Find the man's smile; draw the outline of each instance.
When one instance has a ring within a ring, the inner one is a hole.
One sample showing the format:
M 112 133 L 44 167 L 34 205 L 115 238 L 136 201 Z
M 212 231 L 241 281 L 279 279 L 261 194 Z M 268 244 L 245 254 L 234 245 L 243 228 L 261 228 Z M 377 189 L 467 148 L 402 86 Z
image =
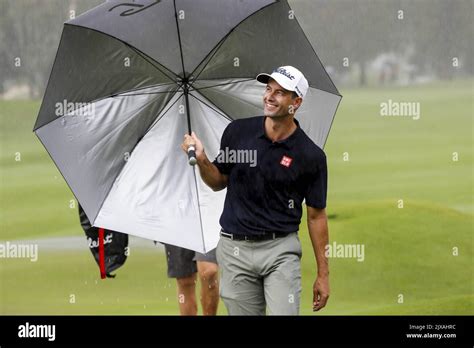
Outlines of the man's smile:
M 271 109 L 276 108 L 279 106 L 277 105 L 268 103 L 267 101 L 265 104 L 265 105 L 266 108 Z

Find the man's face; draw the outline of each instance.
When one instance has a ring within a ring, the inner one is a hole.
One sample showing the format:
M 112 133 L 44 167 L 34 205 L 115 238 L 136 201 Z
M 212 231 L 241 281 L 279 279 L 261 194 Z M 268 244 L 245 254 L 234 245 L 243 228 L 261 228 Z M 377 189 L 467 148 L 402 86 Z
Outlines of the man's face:
M 290 114 L 294 113 L 301 103 L 302 98 L 298 97 L 294 98 L 292 92 L 287 90 L 282 87 L 274 80 L 270 79 L 268 82 L 263 98 L 264 106 L 264 115 L 273 118 L 284 117 Z

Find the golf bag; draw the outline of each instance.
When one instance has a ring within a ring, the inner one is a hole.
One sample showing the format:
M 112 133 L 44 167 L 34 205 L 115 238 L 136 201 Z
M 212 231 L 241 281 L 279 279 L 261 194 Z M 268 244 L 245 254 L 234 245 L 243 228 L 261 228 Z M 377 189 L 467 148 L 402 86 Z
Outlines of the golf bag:
M 107 278 L 113 278 L 116 276 L 110 273 L 121 267 L 125 263 L 128 253 L 128 234 L 121 233 L 116 231 L 104 230 L 104 243 L 105 265 L 105 274 Z M 100 268 L 99 251 L 99 228 L 90 226 L 91 224 L 82 207 L 79 204 L 79 216 L 81 225 L 87 237 L 89 247 L 95 260 Z

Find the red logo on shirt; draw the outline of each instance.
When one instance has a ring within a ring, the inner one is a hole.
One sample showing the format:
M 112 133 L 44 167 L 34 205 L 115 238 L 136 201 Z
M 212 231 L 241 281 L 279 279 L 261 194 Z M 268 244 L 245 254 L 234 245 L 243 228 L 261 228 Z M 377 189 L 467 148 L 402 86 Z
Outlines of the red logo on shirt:
M 287 156 L 283 156 L 280 162 L 280 164 L 286 167 L 290 167 L 291 164 L 293 159 Z

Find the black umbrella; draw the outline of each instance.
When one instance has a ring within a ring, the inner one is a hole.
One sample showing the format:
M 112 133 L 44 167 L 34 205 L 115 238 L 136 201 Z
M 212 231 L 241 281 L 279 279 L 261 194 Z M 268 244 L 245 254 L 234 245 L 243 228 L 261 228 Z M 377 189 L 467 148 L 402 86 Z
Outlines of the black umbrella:
M 303 72 L 309 81 L 310 88 L 297 115 L 300 125 L 317 145 L 324 146 L 337 106 L 341 98 L 286 1 L 262 0 L 148 0 L 127 1 L 107 2 L 66 23 L 43 102 L 34 129 L 48 151 L 94 226 L 135 235 L 204 252 L 214 248 L 217 244 L 219 227 L 218 221 L 225 192 L 213 193 L 204 185 L 195 169 L 189 166 L 180 149 L 183 134 L 193 129 L 200 136 L 210 157 L 217 155 L 221 133 L 230 120 L 261 115 L 263 111 L 262 98 L 264 86 L 255 80 L 256 75 L 284 65 L 293 65 Z

